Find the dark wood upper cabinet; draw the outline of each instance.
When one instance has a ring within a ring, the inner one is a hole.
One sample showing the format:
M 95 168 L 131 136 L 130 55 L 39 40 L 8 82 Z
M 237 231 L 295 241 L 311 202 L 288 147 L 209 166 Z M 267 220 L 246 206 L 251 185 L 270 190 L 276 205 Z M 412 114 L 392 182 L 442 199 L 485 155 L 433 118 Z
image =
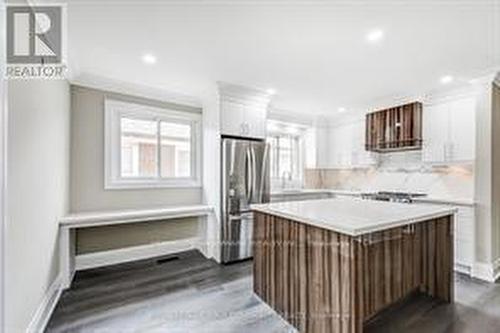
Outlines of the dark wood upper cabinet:
M 366 114 L 366 150 L 377 152 L 389 152 L 409 150 L 418 150 L 422 149 L 422 103 L 418 102 L 411 103 Z

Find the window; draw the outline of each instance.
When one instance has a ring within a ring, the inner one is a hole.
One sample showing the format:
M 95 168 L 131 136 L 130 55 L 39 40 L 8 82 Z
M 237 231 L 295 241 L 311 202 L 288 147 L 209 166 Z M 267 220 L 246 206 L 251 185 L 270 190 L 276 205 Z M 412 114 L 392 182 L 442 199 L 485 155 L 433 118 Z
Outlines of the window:
M 277 188 L 282 187 L 302 187 L 304 169 L 306 160 L 305 147 L 304 147 L 309 129 L 307 126 L 272 120 L 268 120 L 267 129 L 268 134 L 267 141 L 270 146 L 270 162 L 272 186 Z M 309 148 L 314 149 L 314 147 Z
M 283 134 L 270 135 L 267 140 L 270 145 L 271 151 L 270 157 L 271 171 L 271 177 L 274 178 L 301 179 L 301 167 L 299 149 L 299 137 Z
M 174 111 L 112 100 L 106 100 L 106 171 L 105 188 L 175 187 L 186 186 L 200 186 L 200 145 L 199 138 L 200 114 Z

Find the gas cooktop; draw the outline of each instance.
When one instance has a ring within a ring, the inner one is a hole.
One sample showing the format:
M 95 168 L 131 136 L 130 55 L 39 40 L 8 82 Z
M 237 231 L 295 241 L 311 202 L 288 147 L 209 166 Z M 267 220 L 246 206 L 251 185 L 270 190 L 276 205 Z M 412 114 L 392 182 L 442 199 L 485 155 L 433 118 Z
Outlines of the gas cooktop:
M 366 193 L 362 194 L 362 198 L 364 199 L 395 202 L 411 203 L 414 198 L 424 197 L 428 195 L 424 193 L 419 193 L 388 191 L 380 191 L 378 192 Z

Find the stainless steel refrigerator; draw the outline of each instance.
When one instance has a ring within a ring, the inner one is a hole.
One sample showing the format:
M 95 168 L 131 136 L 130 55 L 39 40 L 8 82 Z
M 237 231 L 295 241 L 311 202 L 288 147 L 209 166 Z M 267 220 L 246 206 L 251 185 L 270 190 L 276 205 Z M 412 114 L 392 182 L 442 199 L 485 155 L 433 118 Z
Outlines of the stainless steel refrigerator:
M 251 204 L 270 202 L 270 192 L 269 153 L 266 141 L 257 140 L 223 137 L 221 150 L 222 158 L 222 173 L 221 177 L 222 187 L 222 210 L 221 214 L 222 226 L 221 235 L 222 240 L 221 259 L 223 263 L 227 263 L 252 258 L 252 247 L 253 215 L 249 208 Z

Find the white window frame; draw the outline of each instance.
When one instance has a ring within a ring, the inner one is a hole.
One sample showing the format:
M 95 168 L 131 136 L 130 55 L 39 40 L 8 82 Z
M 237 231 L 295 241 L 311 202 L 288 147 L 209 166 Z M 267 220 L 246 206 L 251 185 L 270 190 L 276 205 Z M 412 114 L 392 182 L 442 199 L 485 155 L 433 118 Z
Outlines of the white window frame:
M 292 171 L 292 178 L 289 182 L 289 186 L 300 188 L 304 186 L 305 168 L 306 164 L 305 147 L 306 134 L 308 127 L 303 126 L 290 123 L 280 122 L 269 120 L 268 125 L 267 138 L 284 137 L 288 137 L 297 140 L 297 160 L 296 162 L 297 172 L 296 176 Z M 283 175 L 278 175 L 278 177 L 271 176 L 271 182 L 273 187 L 277 188 L 281 188 L 283 179 Z M 279 151 L 277 155 L 279 157 Z M 275 167 L 271 165 L 271 168 Z M 279 166 L 275 166 L 277 167 L 279 170 Z
M 279 171 L 280 167 L 280 162 L 279 158 L 280 154 L 279 140 L 284 138 L 295 141 L 291 149 L 291 164 L 290 166 L 292 171 L 290 175 L 293 181 L 302 181 L 303 176 L 302 174 L 303 164 L 303 160 L 301 152 L 301 139 L 300 135 L 295 135 L 276 133 L 272 134 L 268 135 L 268 138 L 276 139 L 278 142 L 278 146 L 271 149 L 275 149 L 278 151 L 272 153 L 276 155 L 277 160 L 276 165 L 270 167 L 276 169 L 272 171 Z M 277 177 L 275 176 L 271 177 L 274 179 L 282 179 L 283 176 L 278 173 Z M 297 150 L 298 151 L 294 152 L 293 146 L 296 146 Z
M 105 99 L 105 189 L 124 189 L 159 188 L 201 187 L 201 114 L 190 112 L 185 112 L 110 99 Z M 132 119 L 149 120 L 153 120 L 158 122 L 158 133 L 161 121 L 183 124 L 189 124 L 191 127 L 191 167 L 192 173 L 191 177 L 161 177 L 161 152 L 160 137 L 158 137 L 157 154 L 157 175 L 153 177 L 121 177 L 121 132 L 120 119 L 125 116 Z

